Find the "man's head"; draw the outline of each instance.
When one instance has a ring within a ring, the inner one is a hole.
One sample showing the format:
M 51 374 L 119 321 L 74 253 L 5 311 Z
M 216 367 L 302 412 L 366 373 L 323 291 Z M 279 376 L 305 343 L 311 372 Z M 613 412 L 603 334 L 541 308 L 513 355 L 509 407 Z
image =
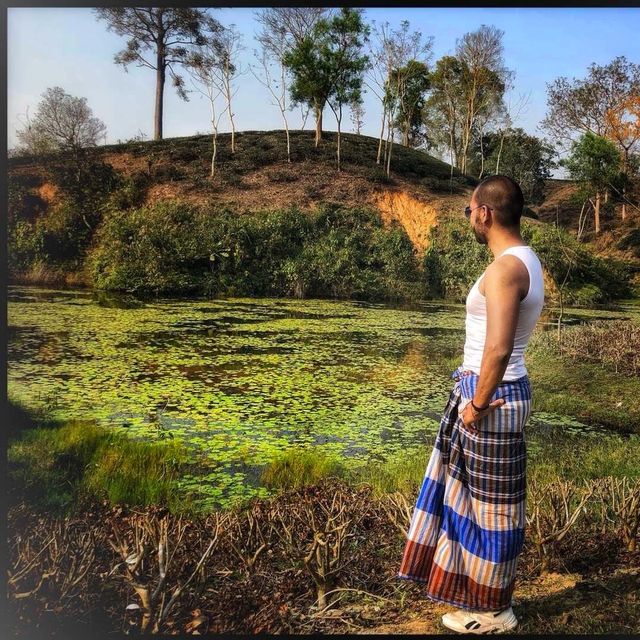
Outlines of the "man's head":
M 470 203 L 471 214 L 470 219 L 476 238 L 480 244 L 488 244 L 488 234 L 499 232 L 519 232 L 520 220 L 524 205 L 524 198 L 520 187 L 513 179 L 503 175 L 495 175 L 482 180 L 473 192 Z

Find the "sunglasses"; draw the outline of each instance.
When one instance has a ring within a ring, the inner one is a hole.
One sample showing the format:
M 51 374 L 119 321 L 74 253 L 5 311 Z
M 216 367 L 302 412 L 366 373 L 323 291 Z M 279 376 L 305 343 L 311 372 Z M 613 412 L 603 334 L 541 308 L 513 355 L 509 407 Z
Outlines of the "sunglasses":
M 465 215 L 467 219 L 469 219 L 472 211 L 485 205 L 488 209 L 493 210 L 493 208 L 486 205 L 482 204 L 472 209 L 471 207 L 467 206 L 465 209 Z

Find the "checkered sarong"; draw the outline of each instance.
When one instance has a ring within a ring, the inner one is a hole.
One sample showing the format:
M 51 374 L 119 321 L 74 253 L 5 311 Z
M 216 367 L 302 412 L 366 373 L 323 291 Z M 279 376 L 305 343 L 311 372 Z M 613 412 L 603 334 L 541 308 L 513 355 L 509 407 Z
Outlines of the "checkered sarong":
M 490 401 L 503 397 L 506 403 L 476 423 L 477 433 L 469 432 L 458 415 L 473 397 L 479 375 L 458 368 L 452 375 L 456 382 L 448 400 L 413 513 L 398 577 L 425 583 L 427 598 L 467 609 L 492 611 L 509 607 L 514 589 L 517 559 L 523 548 L 526 504 L 526 448 L 524 428 L 531 411 L 531 389 L 528 376 L 500 383 Z

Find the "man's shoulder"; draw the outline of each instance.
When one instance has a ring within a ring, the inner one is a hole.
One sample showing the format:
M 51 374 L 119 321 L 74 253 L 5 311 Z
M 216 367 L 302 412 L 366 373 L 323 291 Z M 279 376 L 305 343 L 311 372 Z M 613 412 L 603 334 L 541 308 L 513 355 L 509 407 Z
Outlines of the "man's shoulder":
M 497 258 L 487 267 L 486 276 L 492 282 L 499 283 L 503 285 L 514 285 L 521 286 L 528 285 L 529 277 L 528 269 L 522 260 L 511 254 L 507 254 Z

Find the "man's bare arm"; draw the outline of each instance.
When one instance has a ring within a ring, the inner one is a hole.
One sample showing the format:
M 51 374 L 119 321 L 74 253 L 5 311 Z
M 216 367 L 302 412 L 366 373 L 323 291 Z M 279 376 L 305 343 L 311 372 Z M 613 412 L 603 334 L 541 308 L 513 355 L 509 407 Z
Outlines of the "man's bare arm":
M 484 278 L 487 319 L 486 336 L 478 383 L 473 402 L 478 407 L 486 406 L 501 381 L 508 364 L 513 348 L 519 313 L 521 285 L 517 269 L 509 262 L 501 260 L 493 264 L 487 271 Z

